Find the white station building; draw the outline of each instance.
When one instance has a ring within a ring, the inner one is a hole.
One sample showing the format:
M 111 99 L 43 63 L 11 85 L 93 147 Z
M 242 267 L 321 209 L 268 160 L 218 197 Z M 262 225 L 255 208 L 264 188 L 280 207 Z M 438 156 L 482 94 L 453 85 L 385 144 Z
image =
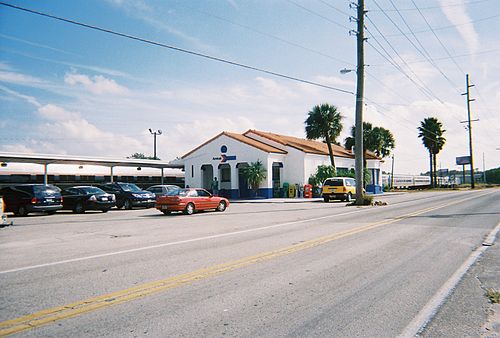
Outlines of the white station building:
M 318 166 L 330 164 L 329 153 L 326 143 L 254 130 L 249 130 L 242 134 L 227 132 L 222 132 L 186 154 L 181 158 L 185 171 L 185 184 L 191 187 L 201 187 L 210 190 L 214 177 L 218 178 L 220 194 L 233 199 L 250 197 L 250 189 L 247 181 L 241 173 L 241 168 L 248 166 L 252 162 L 261 161 L 267 170 L 266 179 L 260 185 L 258 195 L 269 198 L 280 196 L 280 190 L 284 183 L 302 186 L 308 183 L 309 177 L 315 174 Z M 367 192 L 380 193 L 382 183 L 380 171 L 381 159 L 370 152 L 367 156 L 367 167 L 370 171 L 372 178 L 371 184 L 366 186 Z M 337 172 L 354 169 L 355 165 L 354 154 L 350 151 L 338 145 L 332 145 Z

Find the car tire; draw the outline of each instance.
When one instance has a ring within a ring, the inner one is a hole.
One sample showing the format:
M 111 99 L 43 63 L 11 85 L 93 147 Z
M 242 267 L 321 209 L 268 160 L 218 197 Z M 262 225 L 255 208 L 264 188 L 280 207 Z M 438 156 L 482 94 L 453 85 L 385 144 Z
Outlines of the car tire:
M 218 205 L 216 210 L 220 212 L 224 212 L 226 209 L 226 203 L 224 201 L 220 201 Z
M 165 215 L 169 215 L 172 213 L 170 211 L 166 210 L 162 210 L 162 213 Z
M 349 202 L 353 201 L 352 200 L 352 194 L 350 193 L 348 193 L 346 197 L 346 201 Z
M 125 200 L 123 205 L 124 209 L 129 210 L 133 209 L 132 208 L 132 203 L 130 199 L 127 199 Z
M 330 197 L 323 197 L 325 203 L 328 203 L 330 199 L 328 198 Z
M 80 202 L 76 204 L 73 210 L 74 213 L 76 213 L 80 214 L 85 212 L 85 207 L 84 209 L 83 203 Z
M 20 206 L 17 211 L 16 214 L 17 215 L 23 217 L 27 216 L 28 214 L 28 212 L 25 206 Z
M 188 203 L 185 208 L 184 213 L 188 215 L 190 215 L 194 214 L 195 210 L 195 207 L 193 203 Z
M 108 207 L 107 209 L 104 209 L 100 210 L 104 213 L 106 213 L 110 210 Z

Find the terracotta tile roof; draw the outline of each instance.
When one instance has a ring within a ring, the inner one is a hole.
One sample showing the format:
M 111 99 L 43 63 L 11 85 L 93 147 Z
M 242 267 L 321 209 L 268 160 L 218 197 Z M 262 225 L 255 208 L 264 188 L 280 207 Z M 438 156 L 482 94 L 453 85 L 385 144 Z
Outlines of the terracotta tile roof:
M 250 129 L 242 135 L 247 136 L 252 133 L 283 145 L 289 146 L 295 148 L 304 152 L 309 153 L 329 156 L 328 147 L 326 143 L 317 141 L 304 139 L 300 138 L 255 130 Z M 354 158 L 354 154 L 350 151 L 338 145 L 332 144 L 332 148 L 335 156 L 340 157 L 350 158 Z M 367 158 L 370 159 L 377 159 L 376 155 L 368 151 Z
M 181 158 L 185 158 L 212 141 L 223 135 L 234 139 L 238 141 L 254 147 L 261 150 L 269 153 L 273 153 L 286 154 L 287 152 L 254 139 L 245 136 L 241 134 L 234 133 L 228 132 L 222 132 L 217 135 L 195 148 L 181 157 Z

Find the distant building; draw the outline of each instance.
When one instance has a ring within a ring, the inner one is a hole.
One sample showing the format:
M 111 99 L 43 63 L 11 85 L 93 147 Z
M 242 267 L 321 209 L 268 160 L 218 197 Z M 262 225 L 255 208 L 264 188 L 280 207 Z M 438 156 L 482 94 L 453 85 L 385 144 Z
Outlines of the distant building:
M 269 198 L 275 196 L 284 183 L 303 185 L 307 184 L 309 177 L 315 173 L 318 165 L 330 165 L 328 149 L 326 143 L 254 130 L 249 130 L 242 134 L 222 132 L 181 157 L 180 162 L 184 164 L 186 185 L 210 189 L 212 180 L 217 177 L 220 183 L 220 193 L 232 198 L 243 198 L 251 196 L 248 183 L 241 173 L 241 169 L 253 162 L 260 160 L 267 169 L 267 179 L 261 184 L 258 195 Z M 381 159 L 369 152 L 367 159 L 367 167 L 370 171 L 372 178 L 371 184 L 367 186 L 367 192 L 380 193 L 382 184 L 380 170 Z M 354 154 L 350 151 L 338 145 L 333 145 L 335 163 L 338 171 L 354 169 L 355 165 Z

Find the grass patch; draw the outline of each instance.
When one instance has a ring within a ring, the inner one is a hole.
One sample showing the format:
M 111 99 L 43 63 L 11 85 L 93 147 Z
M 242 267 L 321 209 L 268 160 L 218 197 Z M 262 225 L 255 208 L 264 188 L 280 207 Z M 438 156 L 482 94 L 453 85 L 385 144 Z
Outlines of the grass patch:
M 494 303 L 499 304 L 500 302 L 500 292 L 494 289 L 491 288 L 487 290 L 486 295 L 488 299 L 489 299 L 491 303 Z
M 357 204 L 355 199 L 350 203 L 346 205 L 352 206 L 361 205 L 373 205 L 373 201 L 374 197 L 372 195 L 368 195 L 364 194 L 363 193 L 362 202 L 361 204 Z

